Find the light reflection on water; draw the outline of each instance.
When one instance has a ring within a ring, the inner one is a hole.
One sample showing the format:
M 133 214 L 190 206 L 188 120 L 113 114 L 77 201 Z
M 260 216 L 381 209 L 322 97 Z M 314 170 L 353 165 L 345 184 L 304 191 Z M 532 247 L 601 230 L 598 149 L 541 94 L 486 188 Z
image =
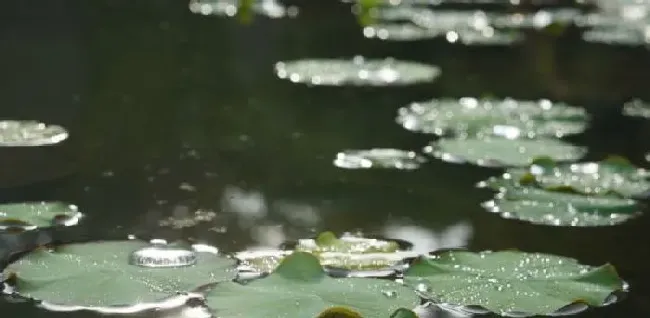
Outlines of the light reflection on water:
M 435 231 L 428 228 L 415 225 L 395 225 L 389 224 L 384 228 L 383 233 L 384 237 L 404 240 L 413 243 L 413 251 L 422 254 L 426 254 L 433 251 L 446 248 L 457 248 L 467 246 L 470 239 L 471 239 L 473 230 L 470 224 L 465 222 L 461 222 L 447 227 L 441 231 Z

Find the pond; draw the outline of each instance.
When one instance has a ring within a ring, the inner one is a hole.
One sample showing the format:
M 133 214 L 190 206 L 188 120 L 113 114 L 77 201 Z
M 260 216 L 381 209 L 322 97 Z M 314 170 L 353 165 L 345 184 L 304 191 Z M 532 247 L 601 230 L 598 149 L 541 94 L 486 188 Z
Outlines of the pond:
M 522 40 L 506 45 L 467 45 L 444 36 L 407 41 L 384 41 L 376 31 L 363 31 L 349 4 L 336 1 L 294 1 L 298 12 L 278 19 L 257 15 L 250 21 L 191 13 L 187 1 L 55 0 L 42 4 L 13 0 L 2 5 L 5 18 L 0 19 L 0 117 L 33 120 L 64 126 L 70 137 L 56 146 L 30 147 L 1 147 L 0 203 L 55 201 L 74 203 L 84 214 L 83 226 L 62 230 L 60 240 L 87 241 L 133 237 L 184 240 L 214 246 L 226 254 L 259 247 L 270 248 L 325 232 L 353 232 L 408 241 L 419 254 L 449 248 L 466 248 L 473 252 L 508 250 L 564 256 L 592 266 L 610 263 L 631 288 L 622 301 L 579 313 L 574 317 L 644 317 L 650 314 L 650 219 L 647 213 L 613 226 L 552 226 L 501 217 L 498 213 L 488 213 L 481 204 L 494 198 L 494 190 L 476 187 L 478 182 L 503 173 L 502 168 L 446 162 L 421 152 L 437 136 L 407 129 L 396 123 L 397 110 L 415 101 L 469 97 L 512 98 L 518 100 L 550 99 L 584 107 L 590 118 L 585 131 L 562 138 L 587 150 L 582 161 L 601 161 L 609 155 L 620 155 L 639 167 L 650 168 L 645 156 L 650 150 L 645 138 L 650 137 L 650 121 L 640 116 L 624 116 L 623 105 L 633 99 L 650 100 L 650 53 L 644 45 L 616 45 L 583 41 L 581 28 L 574 26 L 522 30 Z M 376 60 L 388 57 L 440 67 L 434 79 L 399 85 L 306 85 L 279 78 L 273 67 L 280 61 L 341 58 L 351 59 L 357 55 Z M 334 163 L 340 151 L 391 147 L 417 152 L 412 169 L 345 169 L 359 162 Z M 92 312 L 49 312 L 21 299 L 9 297 L 0 301 L 1 317 L 99 317 Z M 448 10 L 485 8 L 489 12 L 513 11 L 506 3 L 475 6 L 457 3 L 442 8 Z M 436 317 L 455 317 L 451 313 L 437 312 Z M 532 5 L 522 5 L 521 10 L 536 11 Z M 11 244 L 5 232 L 0 243 Z

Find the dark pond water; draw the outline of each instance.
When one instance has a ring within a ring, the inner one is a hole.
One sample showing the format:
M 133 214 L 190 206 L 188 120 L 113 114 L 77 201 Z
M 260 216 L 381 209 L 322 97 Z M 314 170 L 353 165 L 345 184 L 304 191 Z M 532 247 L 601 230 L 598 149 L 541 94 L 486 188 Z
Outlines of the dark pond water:
M 492 197 L 491 191 L 475 189 L 474 184 L 500 170 L 432 161 L 417 171 L 344 171 L 331 165 L 334 155 L 342 149 L 380 147 L 420 149 L 431 137 L 409 133 L 393 122 L 396 109 L 411 101 L 431 98 L 490 95 L 526 99 L 547 97 L 585 106 L 596 117 L 588 132 L 570 139 L 589 148 L 589 158 L 600 159 L 608 153 L 624 155 L 640 166 L 650 166 L 642 157 L 649 150 L 650 122 L 620 116 L 621 103 L 632 97 L 650 98 L 650 52 L 643 48 L 620 48 L 580 42 L 578 30 L 570 29 L 559 35 L 531 32 L 523 44 L 507 48 L 453 46 L 441 40 L 402 43 L 365 40 L 348 6 L 332 1 L 302 1 L 298 18 L 277 20 L 259 18 L 247 26 L 233 20 L 201 17 L 189 13 L 186 1 L 107 1 L 55 0 L 40 2 L 12 0 L 3 4 L 0 16 L 0 113 L 1 117 L 36 119 L 66 125 L 72 136 L 61 148 L 0 149 L 0 198 L 4 201 L 35 200 L 65 200 L 77 204 L 88 216 L 88 235 L 98 238 L 125 233 L 200 240 L 230 251 L 308 236 L 319 230 L 356 230 L 410 240 L 424 251 L 447 246 L 466 246 L 473 250 L 516 248 L 525 251 L 550 253 L 574 257 L 587 264 L 613 263 L 633 290 L 623 303 L 583 313 L 576 317 L 647 317 L 650 313 L 650 219 L 647 215 L 615 228 L 554 228 L 524 224 L 484 212 L 478 204 Z M 437 83 L 399 88 L 307 88 L 276 79 L 271 68 L 276 61 L 312 57 L 348 57 L 358 54 L 374 57 L 390 56 L 440 65 L 444 75 Z M 0 302 L 1 317 L 92 317 L 88 313 L 58 314 L 35 309 L 32 305 Z M 200 208 L 217 212 L 214 220 L 181 230 L 158 226 L 167 217 L 183 218 Z

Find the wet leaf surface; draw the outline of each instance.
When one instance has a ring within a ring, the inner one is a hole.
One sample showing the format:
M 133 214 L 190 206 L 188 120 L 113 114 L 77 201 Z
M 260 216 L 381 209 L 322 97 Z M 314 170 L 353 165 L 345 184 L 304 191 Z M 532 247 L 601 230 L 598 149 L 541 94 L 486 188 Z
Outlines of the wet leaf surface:
M 53 145 L 60 143 L 67 139 L 69 134 L 65 128 L 55 125 L 48 125 L 44 123 L 33 121 L 2 120 L 0 123 L 0 147 L 29 147 Z
M 262 318 L 271 317 L 316 317 L 325 310 L 332 307 L 346 307 L 364 317 L 388 317 L 399 308 L 413 308 L 419 304 L 420 299 L 412 289 L 395 282 L 384 280 L 361 278 L 332 278 L 326 275 L 317 258 L 310 254 L 299 252 L 287 257 L 275 271 L 267 277 L 250 282 L 244 285 L 233 282 L 218 283 L 206 296 L 207 303 L 216 315 L 223 318 L 238 317 Z
M 59 202 L 27 202 L 23 203 L 18 203 L 4 204 L 0 205 L 0 231 L 5 231 L 13 229 L 32 230 L 56 226 L 70 226 L 77 225 L 82 216 L 76 206 Z
M 334 165 L 340 168 L 349 169 L 389 168 L 403 170 L 413 170 L 418 168 L 427 161 L 426 158 L 413 151 L 402 150 L 398 149 L 380 148 L 365 150 L 348 150 L 337 153 L 335 160 L 333 161 Z
M 405 85 L 432 81 L 442 73 L 438 67 L 419 63 L 396 60 L 391 58 L 383 59 L 366 59 L 360 56 L 356 56 L 352 60 L 334 59 L 310 59 L 278 62 L 275 66 L 275 70 L 278 77 L 296 83 L 305 83 L 311 85 L 341 86 L 345 85 L 366 86 L 378 86 Z
M 577 161 L 586 153 L 586 149 L 557 139 L 540 138 L 536 139 L 509 139 L 496 137 L 492 138 L 441 139 L 424 148 L 424 152 L 447 162 L 476 164 L 482 166 L 503 167 L 528 166 L 536 157 L 547 156 L 556 161 Z
M 232 279 L 235 275 L 233 260 L 221 257 L 212 253 L 195 253 L 189 265 L 185 266 L 189 260 L 180 253 L 185 253 L 183 249 L 164 249 L 160 251 L 147 250 L 138 256 L 131 253 L 152 247 L 149 243 L 138 241 L 112 241 L 105 242 L 63 245 L 52 251 L 42 249 L 31 252 L 8 267 L 5 272 L 16 273 L 16 292 L 22 296 L 39 300 L 57 306 L 62 310 L 88 309 L 102 312 L 129 311 L 119 306 L 132 306 L 136 310 L 147 303 L 153 303 L 175 295 L 180 292 L 189 292 L 200 285 Z
M 561 314 L 563 309 L 576 302 L 594 306 L 601 306 L 607 304 L 607 300 L 613 293 L 624 289 L 624 283 L 610 264 L 597 267 L 581 265 L 574 259 L 544 254 L 535 254 L 511 251 L 474 253 L 461 251 L 454 251 L 440 254 L 432 258 L 421 258 L 406 271 L 404 281 L 409 285 L 416 288 L 429 298 L 439 303 L 466 306 L 477 306 L 502 315 L 531 316 L 538 315 Z

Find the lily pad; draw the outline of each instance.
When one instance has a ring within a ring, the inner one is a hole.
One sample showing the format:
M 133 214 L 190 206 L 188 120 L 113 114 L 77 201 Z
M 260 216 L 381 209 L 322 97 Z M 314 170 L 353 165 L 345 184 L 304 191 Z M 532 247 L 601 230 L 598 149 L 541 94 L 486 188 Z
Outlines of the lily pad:
M 234 16 L 237 15 L 243 0 L 190 0 L 189 8 L 191 12 L 203 15 Z M 282 4 L 275 0 L 252 0 L 252 5 L 251 9 L 254 13 L 265 15 L 272 18 L 279 18 L 284 17 L 287 13 L 287 8 Z
M 534 13 L 524 14 L 520 13 L 497 15 L 492 20 L 492 25 L 498 28 L 532 28 L 539 29 L 544 28 L 552 24 L 560 24 L 564 25 L 571 24 L 581 14 L 580 10 L 573 8 L 560 8 L 562 9 L 548 10 L 540 10 Z
M 304 83 L 312 85 L 341 86 L 345 85 L 366 86 L 378 86 L 405 85 L 432 81 L 439 76 L 441 72 L 439 68 L 435 66 L 412 62 L 401 61 L 390 58 L 381 60 L 377 59 L 365 59 L 359 55 L 350 60 L 336 59 L 311 59 L 282 62 L 276 63 L 275 70 L 278 77 L 296 83 Z
M 606 160 L 599 162 L 589 162 L 558 164 L 548 160 L 543 163 L 533 164 L 527 168 L 511 168 L 499 177 L 492 177 L 485 181 L 479 183 L 479 187 L 487 187 L 497 190 L 508 186 L 535 183 L 536 186 L 547 189 L 560 188 L 570 188 L 580 193 L 594 195 L 608 194 L 613 192 L 626 197 L 635 197 L 647 193 L 650 189 L 650 183 L 647 179 L 650 175 L 647 170 L 635 167 L 627 161 L 613 160 Z
M 83 215 L 78 210 L 77 206 L 58 202 L 29 202 L 25 203 L 20 203 L 4 204 L 0 205 L 0 231 L 4 231 L 12 229 L 18 229 L 26 231 L 55 226 L 72 226 L 77 224 Z
M 181 292 L 189 292 L 202 285 L 209 283 L 230 280 L 235 277 L 234 260 L 226 258 L 210 253 L 203 253 L 168 245 L 153 245 L 139 241 L 111 241 L 105 242 L 63 245 L 52 251 L 40 249 L 28 254 L 16 262 L 9 265 L 6 271 L 16 276 L 16 292 L 22 296 L 39 300 L 54 305 L 62 310 L 74 310 L 85 309 L 103 312 L 122 312 L 137 311 L 149 307 L 155 308 L 157 302 Z
M 490 212 L 499 213 L 503 218 L 515 219 L 541 225 L 586 227 L 601 226 L 609 226 L 619 224 L 639 215 L 640 208 L 635 200 L 624 199 L 614 195 L 591 196 L 575 193 L 566 193 L 558 191 L 552 191 L 529 187 L 508 187 L 498 194 L 494 200 L 483 203 L 483 207 Z
M 514 31 L 506 32 L 497 30 L 490 27 L 481 30 L 467 29 L 460 29 L 446 32 L 445 39 L 450 43 L 456 43 L 466 45 L 480 45 L 484 46 L 503 45 L 512 45 L 522 41 L 523 37 L 521 33 Z
M 427 159 L 413 151 L 407 151 L 398 149 L 382 148 L 376 148 L 367 150 L 348 150 L 338 153 L 335 160 L 333 161 L 334 165 L 340 168 L 351 169 L 386 168 L 405 170 L 411 170 L 419 168 L 421 164 L 425 163 Z
M 250 318 L 285 317 L 316 317 L 324 311 L 332 307 L 344 307 L 357 313 L 363 317 L 387 317 L 400 308 L 413 308 L 420 304 L 420 299 L 413 289 L 392 281 L 364 278 L 332 278 L 326 274 L 316 257 L 308 253 L 298 252 L 288 256 L 269 276 L 242 285 L 235 282 L 224 282 L 218 284 L 206 294 L 207 304 L 219 318 L 244 317 Z
M 631 46 L 639 46 L 648 44 L 649 40 L 641 29 L 634 27 L 620 25 L 622 26 L 608 27 L 598 27 L 584 32 L 582 36 L 583 40 L 589 42 L 606 44 L 610 45 Z
M 401 23 L 399 24 L 375 24 L 367 26 L 363 28 L 363 35 L 367 38 L 394 41 L 412 41 L 430 39 L 440 36 L 442 33 L 438 31 L 429 29 L 425 29 L 409 23 Z
M 627 116 L 632 116 L 639 117 L 650 118 L 650 105 L 647 103 L 639 99 L 635 99 L 628 102 L 623 105 L 623 114 Z
M 525 139 L 490 138 L 479 138 L 453 139 L 443 138 L 424 148 L 424 152 L 447 162 L 476 164 L 482 166 L 499 167 L 508 166 L 513 167 L 530 165 L 534 159 L 543 156 L 547 156 L 556 161 L 577 161 L 586 153 L 586 149 L 560 140 L 547 138 Z
M 496 135 L 510 138 L 523 137 L 551 136 L 556 137 L 580 133 L 584 131 L 588 117 L 584 109 L 567 105 L 562 103 L 554 103 L 548 100 L 530 101 L 521 101 L 508 98 L 501 100 L 464 97 L 459 99 L 435 99 L 424 102 L 417 102 L 399 109 L 396 121 L 407 130 L 438 135 L 477 136 L 483 136 Z
M 52 145 L 57 144 L 67 139 L 69 134 L 65 128 L 55 125 L 49 125 L 36 121 L 1 120 L 0 123 L 0 147 L 28 147 Z
M 285 244 L 286 250 L 269 250 L 247 251 L 237 253 L 235 257 L 242 261 L 240 270 L 251 272 L 265 273 L 273 271 L 283 259 L 295 251 L 311 253 L 316 256 L 328 272 L 334 276 L 375 277 L 380 276 L 387 276 L 395 273 L 399 264 L 403 263 L 404 259 L 416 257 L 416 253 L 408 251 L 408 245 L 395 241 L 366 238 L 345 234 L 339 238 L 330 232 L 323 232 L 315 239 L 300 239 L 294 244 Z
M 426 297 L 440 303 L 487 309 L 503 316 L 512 316 L 557 315 L 564 314 L 575 302 L 593 306 L 607 305 L 612 294 L 624 289 L 625 284 L 619 277 L 613 267 L 609 264 L 597 267 L 581 265 L 574 259 L 551 255 L 510 251 L 473 253 L 462 251 L 451 251 L 429 258 L 421 258 L 409 267 L 404 277 L 405 283 L 416 288 Z

